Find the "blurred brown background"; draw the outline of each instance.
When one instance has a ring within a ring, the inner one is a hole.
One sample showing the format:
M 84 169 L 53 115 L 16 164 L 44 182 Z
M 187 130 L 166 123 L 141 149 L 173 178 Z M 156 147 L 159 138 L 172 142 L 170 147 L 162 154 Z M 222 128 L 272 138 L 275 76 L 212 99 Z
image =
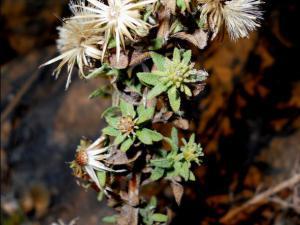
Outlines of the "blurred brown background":
M 199 58 L 211 75 L 205 93 L 190 104 L 193 110 L 189 115 L 193 120 L 190 125 L 198 134 L 199 141 L 203 144 L 206 155 L 203 166 L 195 171 L 198 181 L 194 184 L 188 184 L 181 207 L 171 206 L 177 214 L 173 224 L 186 224 L 190 225 L 203 224 L 219 224 L 220 219 L 234 206 L 242 203 L 254 196 L 257 191 L 268 188 L 292 176 L 299 164 L 300 152 L 300 107 L 299 40 L 298 24 L 300 11 L 298 0 L 275 0 L 265 3 L 265 20 L 258 32 L 251 34 L 250 38 L 233 43 L 226 40 L 222 43 L 216 42 L 203 52 L 199 52 Z M 70 90 L 64 91 L 65 78 L 64 73 L 56 82 L 51 75 L 54 66 L 38 69 L 40 64 L 55 56 L 56 27 L 60 24 L 59 18 L 69 15 L 67 1 L 7 0 L 2 0 L 1 5 L 1 49 L 0 53 L 1 79 L 1 224 L 7 225 L 28 224 L 49 224 L 60 217 L 67 221 L 79 216 L 78 224 L 101 224 L 100 217 L 114 213 L 103 204 L 96 201 L 96 194 L 91 190 L 86 192 L 76 185 L 66 162 L 71 161 L 78 141 L 83 135 L 93 139 L 98 135 L 103 124 L 100 118 L 102 110 L 111 103 L 106 99 L 89 100 L 88 95 L 102 83 L 80 81 L 74 75 Z M 262 204 L 233 224 L 299 224 L 299 214 L 293 209 L 277 204 Z M 286 201 L 289 197 L 289 191 L 279 194 Z M 165 198 L 170 198 L 169 190 L 165 190 Z

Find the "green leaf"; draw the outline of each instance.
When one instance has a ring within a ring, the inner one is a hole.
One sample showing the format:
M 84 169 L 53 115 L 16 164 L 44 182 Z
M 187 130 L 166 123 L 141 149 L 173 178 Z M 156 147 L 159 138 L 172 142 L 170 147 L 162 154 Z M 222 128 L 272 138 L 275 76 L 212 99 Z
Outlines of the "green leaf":
M 182 166 L 182 164 L 184 164 L 178 161 L 174 163 L 174 167 L 176 174 L 182 174 L 180 173 Z
M 101 187 L 104 187 L 106 183 L 106 172 L 104 171 L 97 171 L 97 176 L 99 183 Z
M 185 180 L 186 181 L 190 180 L 189 179 L 190 172 L 189 170 L 189 166 L 188 162 L 184 162 L 183 164 L 182 162 L 182 166 L 180 170 L 180 174 Z
M 105 117 L 106 122 L 112 127 L 116 129 L 118 128 L 118 126 L 120 119 L 119 117 Z
M 105 134 L 111 136 L 118 136 L 120 133 L 120 131 L 110 126 L 107 126 L 109 127 L 104 127 L 106 128 L 102 129 L 103 134 Z
M 190 88 L 188 86 L 184 85 L 183 88 L 184 86 L 184 92 L 187 96 L 191 97 L 192 96 L 192 92 Z
M 146 131 L 148 130 L 143 129 L 142 130 L 138 130 L 136 133 L 137 136 L 139 140 L 143 143 L 147 145 L 151 145 L 153 142 L 151 137 L 150 137 L 148 132 Z
M 162 176 L 163 178 L 164 173 L 164 169 L 162 168 L 157 167 L 153 169 L 150 177 L 151 180 L 155 181 L 161 178 Z
M 177 19 L 172 23 L 172 24 L 170 28 L 170 33 L 173 34 L 174 34 L 183 30 L 184 28 L 184 27 L 181 22 Z
M 158 70 L 163 71 L 165 71 L 165 57 L 157 53 L 153 52 L 150 53 L 150 54 L 153 61 Z
M 115 215 L 111 216 L 107 216 L 103 218 L 102 219 L 103 222 L 106 223 L 116 223 L 117 221 L 117 216 Z
M 180 54 L 180 50 L 177 48 L 175 48 L 173 52 L 173 60 L 175 64 L 179 64 L 180 62 L 181 57 Z
M 154 209 L 157 207 L 157 201 L 156 197 L 152 196 L 148 205 L 147 204 L 147 208 Z
M 134 141 L 134 139 L 130 138 L 126 139 L 121 145 L 120 150 L 124 152 L 128 151 L 131 146 L 133 145 Z
M 178 146 L 179 142 L 178 137 L 178 130 L 174 127 L 173 126 L 171 133 L 171 138 L 175 145 Z
M 144 84 L 152 85 L 154 86 L 160 82 L 159 80 L 159 76 L 153 73 L 147 72 L 139 72 L 141 73 L 137 73 L 137 75 L 140 81 L 146 83 Z
M 147 128 L 144 128 L 143 131 L 147 133 L 147 135 L 153 140 L 151 141 L 157 142 L 162 140 L 163 139 L 163 135 L 158 132 L 155 131 Z
M 177 7 L 178 6 L 181 10 L 181 12 L 184 12 L 185 11 L 187 7 L 186 6 L 185 0 L 176 0 Z
M 108 97 L 110 94 L 107 87 L 101 87 L 95 90 L 89 95 L 89 99 L 92 99 L 98 97 Z
M 150 90 L 147 96 L 148 99 L 151 99 L 159 95 L 164 92 L 168 89 L 168 86 L 164 83 L 159 83 Z
M 157 50 L 162 48 L 164 44 L 164 39 L 160 37 L 156 38 L 152 40 L 151 41 L 151 46 L 147 49 L 152 50 Z
M 107 108 L 101 115 L 102 119 L 104 117 L 111 117 L 115 115 L 116 115 L 117 112 L 120 111 L 120 108 L 116 106 L 114 106 Z
M 191 171 L 190 170 L 189 179 L 189 180 L 194 181 L 196 180 L 194 173 Z
M 151 163 L 151 165 L 162 168 L 168 168 L 172 167 L 173 163 L 171 159 L 161 158 L 163 159 L 155 159 L 150 161 Z
M 107 71 L 109 68 L 110 67 L 106 64 L 103 64 L 101 67 L 96 69 L 85 77 L 87 79 L 91 79 L 99 76 L 103 76 L 107 75 Z
M 155 109 L 153 108 L 155 107 L 146 108 L 145 110 L 144 106 L 140 106 L 143 108 L 142 110 L 139 106 L 140 110 L 138 110 L 138 112 L 139 116 L 137 121 L 136 123 L 137 125 L 145 122 L 151 120 L 154 114 Z
M 129 103 L 122 99 L 120 101 L 120 108 L 123 116 L 129 116 L 133 118 L 136 116 L 136 113 L 132 104 Z
M 194 144 L 195 142 L 195 134 L 194 133 L 190 136 L 188 144 Z
M 174 112 L 178 112 L 180 108 L 181 102 L 180 96 L 175 86 L 174 86 L 168 90 L 168 96 L 171 107 Z
M 167 222 L 168 218 L 166 215 L 158 213 L 154 213 L 152 216 L 152 220 L 156 222 Z
M 118 145 L 122 143 L 126 138 L 126 135 L 121 134 L 121 131 L 114 141 L 114 145 Z
M 191 59 L 192 54 L 191 50 L 189 50 L 185 52 L 184 51 L 182 63 L 186 65 L 188 65 Z

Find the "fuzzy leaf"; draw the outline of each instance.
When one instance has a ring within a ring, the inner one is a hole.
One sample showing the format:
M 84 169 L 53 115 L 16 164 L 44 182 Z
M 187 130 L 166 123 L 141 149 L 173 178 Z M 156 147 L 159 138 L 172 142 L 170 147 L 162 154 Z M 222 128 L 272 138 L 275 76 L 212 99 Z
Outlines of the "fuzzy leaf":
M 103 218 L 102 217 L 102 221 L 105 223 L 109 223 L 114 224 L 117 222 L 117 216 L 115 215 L 111 216 L 107 216 Z
M 129 103 L 122 99 L 120 101 L 120 108 L 123 116 L 131 116 L 133 119 L 136 115 L 136 113 L 132 104 Z
M 136 134 L 139 140 L 143 143 L 147 145 L 151 145 L 153 143 L 152 139 L 149 135 L 149 134 L 145 128 L 141 130 L 138 130 L 136 133 Z
M 120 111 L 120 108 L 116 106 L 113 106 L 108 108 L 102 113 L 101 117 L 103 118 L 104 117 L 110 117 L 115 116 L 116 113 Z
M 132 145 L 134 143 L 134 139 L 130 138 L 128 138 L 128 139 L 124 141 L 121 145 L 120 150 L 124 152 L 126 152 L 128 149 L 129 151 L 129 149 Z
M 160 82 L 159 80 L 159 76 L 156 75 L 156 74 L 148 72 L 139 72 L 141 73 L 137 73 L 137 75 L 140 81 L 145 83 L 146 84 L 155 86 L 156 85 Z
M 179 64 L 180 62 L 181 57 L 180 52 L 181 51 L 177 48 L 175 48 L 173 52 L 173 60 L 175 64 Z
M 164 169 L 157 167 L 154 169 L 153 168 L 150 178 L 151 180 L 155 181 L 161 178 L 162 176 L 163 178 L 164 173 Z
M 160 37 L 156 38 L 152 40 L 151 41 L 151 46 L 147 49 L 152 50 L 156 50 L 161 49 L 164 44 L 164 39 Z
M 181 12 L 184 12 L 185 11 L 187 7 L 186 8 L 185 0 L 176 0 L 177 5 L 181 10 Z
M 118 127 L 119 121 L 120 119 L 116 117 L 105 117 L 106 122 L 111 126 L 111 127 L 116 128 Z
M 157 142 L 162 140 L 163 139 L 163 135 L 158 132 L 155 131 L 150 129 L 145 128 L 143 129 L 145 133 L 146 131 L 147 133 L 152 140 L 152 141 Z
M 89 95 L 89 99 L 92 99 L 98 97 L 108 97 L 110 95 L 109 91 L 107 87 L 101 87 L 95 90 Z
M 174 112 L 178 112 L 180 108 L 181 101 L 179 93 L 177 91 L 176 87 L 174 86 L 168 90 L 168 96 L 171 107 Z
M 183 88 L 184 86 L 184 92 L 187 96 L 191 97 L 192 96 L 192 92 L 190 88 L 188 86 L 184 85 Z
M 180 170 L 180 174 L 185 180 L 186 181 L 190 180 L 189 179 L 190 172 L 189 167 L 189 166 L 188 162 L 184 162 L 182 165 L 181 169 Z
M 156 222 L 165 222 L 169 219 L 168 218 L 166 215 L 158 213 L 154 213 L 152 216 L 152 220 Z
M 118 145 L 122 143 L 126 138 L 126 135 L 122 135 L 121 132 L 120 132 L 114 141 L 114 145 Z
M 168 168 L 172 167 L 173 163 L 170 159 L 163 158 L 161 159 L 157 159 L 151 160 L 151 165 L 162 168 Z
M 104 187 L 106 183 L 106 172 L 104 171 L 97 171 L 97 176 L 99 183 L 101 187 Z
M 150 54 L 153 61 L 158 70 L 163 71 L 165 71 L 165 57 L 157 53 L 153 52 L 150 53 Z
M 104 127 L 106 128 L 102 129 L 103 134 L 105 134 L 111 136 L 118 136 L 120 133 L 120 131 L 110 126 L 107 126 L 109 127 Z
M 155 109 L 153 108 L 155 107 L 147 108 L 145 109 L 142 105 L 143 109 L 142 110 L 138 110 L 138 112 L 139 116 L 137 122 L 135 123 L 139 124 L 143 123 L 147 121 L 151 120 L 154 114 Z
M 150 90 L 147 96 L 148 99 L 151 99 L 159 95 L 167 90 L 168 86 L 164 83 L 159 83 Z
M 178 130 L 174 127 L 173 126 L 171 133 L 171 138 L 175 145 L 178 146 L 179 143 L 178 138 Z
M 96 69 L 85 77 L 87 79 L 92 79 L 99 76 L 103 76 L 107 75 L 107 71 L 109 70 L 109 66 L 107 64 L 103 64 L 101 67 Z
M 196 179 L 194 173 L 191 171 L 190 170 L 189 179 L 191 181 L 195 181 Z
M 185 52 L 184 51 L 182 63 L 185 63 L 183 64 L 188 65 L 191 59 L 192 54 L 191 50 L 189 50 Z

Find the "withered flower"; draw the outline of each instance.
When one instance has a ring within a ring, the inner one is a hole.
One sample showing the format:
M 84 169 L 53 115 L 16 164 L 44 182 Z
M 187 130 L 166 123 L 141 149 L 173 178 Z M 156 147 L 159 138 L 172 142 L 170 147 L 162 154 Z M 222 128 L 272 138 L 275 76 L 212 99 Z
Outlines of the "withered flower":
M 88 23 L 96 23 L 98 27 L 104 32 L 104 42 L 102 55 L 102 59 L 103 59 L 109 42 L 112 36 L 115 38 L 116 46 L 116 50 L 117 62 L 120 58 L 121 44 L 125 50 L 125 37 L 134 42 L 133 34 L 141 37 L 147 35 L 150 25 L 141 19 L 140 9 L 141 10 L 147 5 L 155 2 L 158 0 L 146 0 L 142 1 L 128 0 L 109 0 L 107 5 L 98 0 L 87 0 L 93 7 L 89 6 L 85 6 L 82 8 L 90 13 L 77 17 L 80 18 L 84 18 L 93 19 Z
M 106 160 L 112 156 L 109 152 L 109 147 L 102 147 L 104 140 L 105 142 L 105 137 L 99 137 L 94 143 L 90 144 L 85 141 L 81 141 L 81 143 L 78 147 L 76 153 L 75 160 L 72 162 L 70 167 L 74 170 L 74 175 L 78 177 L 82 177 L 86 173 L 98 187 L 101 191 L 103 188 L 100 184 L 95 171 L 123 172 L 125 170 L 114 170 L 106 165 Z
M 212 30 L 213 34 L 212 39 L 214 39 L 219 32 L 225 27 L 229 35 L 232 40 L 236 40 L 240 38 L 244 38 L 249 36 L 249 32 L 253 31 L 260 26 L 259 22 L 262 18 L 262 12 L 260 8 L 262 1 L 260 0 L 197 0 L 201 5 L 201 18 L 206 20 Z
M 71 77 L 74 66 L 77 65 L 79 69 L 79 74 L 84 77 L 84 67 L 91 67 L 91 59 L 100 60 L 102 52 L 98 49 L 98 45 L 101 44 L 102 38 L 99 33 L 99 29 L 96 29 L 94 23 L 88 23 L 89 19 L 83 19 L 85 18 L 77 19 L 73 18 L 65 20 L 63 26 L 57 28 L 59 32 L 59 37 L 57 41 L 57 47 L 60 53 L 60 55 L 41 65 L 41 67 L 60 61 L 58 66 L 53 73 L 57 78 L 60 73 L 62 68 L 67 65 L 68 76 L 66 85 L 66 89 L 68 88 L 71 82 Z M 75 7 L 75 5 L 78 5 L 78 1 L 70 2 L 70 7 L 75 17 L 80 15 L 82 16 L 86 14 L 85 10 L 81 8 Z M 82 5 L 86 5 L 83 2 Z

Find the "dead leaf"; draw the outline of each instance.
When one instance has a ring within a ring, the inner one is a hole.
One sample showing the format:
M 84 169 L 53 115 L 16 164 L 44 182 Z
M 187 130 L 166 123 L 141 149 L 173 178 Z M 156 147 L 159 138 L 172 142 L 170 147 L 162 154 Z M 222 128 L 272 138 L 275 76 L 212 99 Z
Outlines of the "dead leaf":
M 189 128 L 189 121 L 186 119 L 180 118 L 178 119 L 173 121 L 174 126 L 176 126 L 176 127 L 184 130 L 188 130 Z
M 188 41 L 189 42 L 194 45 L 200 49 L 204 49 L 207 45 L 208 37 L 208 33 L 203 31 L 204 30 L 198 29 L 193 34 L 189 34 L 185 32 L 180 32 L 176 33 L 173 35 L 171 36 L 173 37 Z
M 176 0 L 162 0 L 161 2 L 165 7 L 167 9 L 171 11 L 173 15 L 174 13 L 175 15 L 176 9 Z
M 118 69 L 122 69 L 126 68 L 129 64 L 129 58 L 127 54 L 124 54 L 124 52 L 121 52 L 120 57 L 118 62 L 117 59 L 116 54 L 111 55 L 109 58 L 109 63 L 111 67 Z
M 184 189 L 182 185 L 175 181 L 172 181 L 171 184 L 172 190 L 177 204 L 180 205 L 181 201 L 184 191 Z
M 162 38 L 163 40 L 167 40 L 169 36 L 170 30 L 170 10 L 169 10 L 166 8 L 164 8 L 164 9 L 160 11 L 158 15 L 159 17 L 160 24 L 157 35 L 157 38 Z
M 155 123 L 161 122 L 163 123 L 167 123 L 170 118 L 171 118 L 174 113 L 171 111 L 166 111 L 166 112 L 163 110 L 161 110 L 161 111 L 155 114 L 153 119 L 152 122 Z
M 129 159 L 126 153 L 123 152 L 115 149 L 113 149 L 112 152 L 113 152 L 111 157 L 106 160 L 107 163 L 114 165 L 124 165 L 129 164 L 135 161 L 141 154 L 141 152 L 140 151 L 135 154 L 134 157 L 133 157 Z

